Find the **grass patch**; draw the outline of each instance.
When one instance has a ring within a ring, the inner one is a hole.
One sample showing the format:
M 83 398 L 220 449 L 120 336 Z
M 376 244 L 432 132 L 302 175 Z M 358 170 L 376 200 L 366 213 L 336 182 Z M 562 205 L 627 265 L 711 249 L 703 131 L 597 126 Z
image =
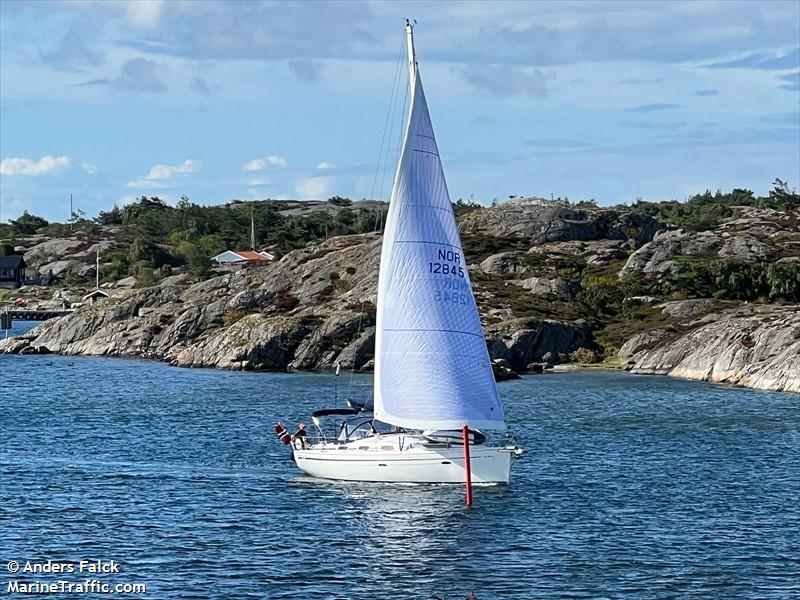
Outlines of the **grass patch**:
M 603 368 L 624 370 L 628 366 L 626 362 L 615 354 L 606 354 L 603 359 L 599 366 Z
M 610 276 L 617 277 L 619 273 L 627 262 L 627 259 L 621 259 L 610 262 L 606 265 L 586 265 L 582 272 L 582 276 L 592 276 L 599 277 Z
M 586 266 L 585 262 L 582 258 L 565 254 L 537 252 L 528 252 L 520 258 L 522 263 L 528 270 L 525 276 L 558 277 L 571 282 L 580 282 L 581 274 Z
M 478 289 L 491 295 L 489 305 L 494 308 L 511 308 L 515 318 L 553 319 L 570 321 L 587 316 L 583 305 L 575 301 L 565 302 L 555 298 L 535 295 L 520 286 L 501 280 L 483 280 L 478 283 Z
M 462 245 L 466 259 L 468 264 L 477 264 L 494 254 L 507 251 L 527 251 L 530 247 L 529 241 L 518 238 L 504 238 L 492 236 L 484 234 L 466 234 L 462 236 Z
M 608 359 L 615 357 L 618 351 L 624 343 L 634 335 L 673 323 L 676 319 L 662 313 L 661 309 L 648 306 L 640 305 L 625 309 L 625 315 L 620 315 L 607 321 L 599 323 L 593 334 L 596 341 L 604 350 L 604 356 Z

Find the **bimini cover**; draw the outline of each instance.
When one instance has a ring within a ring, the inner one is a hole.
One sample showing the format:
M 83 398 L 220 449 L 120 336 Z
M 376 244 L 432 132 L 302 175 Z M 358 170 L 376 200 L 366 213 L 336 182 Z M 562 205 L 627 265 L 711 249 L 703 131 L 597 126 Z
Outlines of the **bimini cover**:
M 373 397 L 368 398 L 353 398 L 347 399 L 347 404 L 352 408 L 357 410 L 361 412 L 372 411 L 374 407 Z
M 357 415 L 359 411 L 353 408 L 331 408 L 329 409 L 323 409 L 317 410 L 312 413 L 312 419 L 314 418 L 318 419 L 322 417 L 329 416 L 352 416 Z
M 471 429 L 505 430 L 505 423 L 457 229 L 421 82 L 418 75 L 413 77 L 410 116 L 394 186 L 384 234 L 379 279 L 377 318 L 374 411 L 377 420 L 412 429 L 457 429 L 466 423 Z

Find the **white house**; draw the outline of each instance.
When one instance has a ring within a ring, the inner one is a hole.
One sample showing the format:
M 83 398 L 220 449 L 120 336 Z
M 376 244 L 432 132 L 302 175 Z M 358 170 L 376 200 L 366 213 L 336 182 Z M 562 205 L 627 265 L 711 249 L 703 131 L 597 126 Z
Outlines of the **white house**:
M 238 250 L 227 250 L 213 257 L 213 260 L 220 264 L 235 264 L 268 262 L 274 260 L 274 256 L 266 251 Z
M 83 297 L 83 302 L 86 303 L 95 304 L 100 301 L 107 299 L 110 295 L 106 292 L 100 289 L 96 289 Z

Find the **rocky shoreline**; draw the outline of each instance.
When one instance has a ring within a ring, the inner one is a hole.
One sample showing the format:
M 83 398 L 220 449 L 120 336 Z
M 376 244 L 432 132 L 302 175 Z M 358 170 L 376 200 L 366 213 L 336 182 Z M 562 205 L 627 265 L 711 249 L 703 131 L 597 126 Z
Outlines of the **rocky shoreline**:
M 678 326 L 653 330 L 633 336 L 620 350 L 619 356 L 627 361 L 632 373 L 666 375 L 690 379 L 732 384 L 757 389 L 800 393 L 800 306 L 746 306 L 711 314 Z
M 499 379 L 569 363 L 594 363 L 619 357 L 633 373 L 659 374 L 735 384 L 759 389 L 800 392 L 800 305 L 760 304 L 706 297 L 675 299 L 626 292 L 631 280 L 641 289 L 664 289 L 702 261 L 739 260 L 743 263 L 795 268 L 800 257 L 797 211 L 752 210 L 709 231 L 694 233 L 668 228 L 652 217 L 606 209 L 570 207 L 539 201 L 506 204 L 469 213 L 460 222 L 486 341 Z M 368 371 L 373 365 L 376 290 L 381 241 L 379 232 L 336 237 L 289 253 L 271 264 L 226 271 L 191 285 L 184 273 L 171 274 L 152 287 L 132 288 L 115 285 L 106 289 L 112 296 L 94 305 L 83 305 L 71 314 L 43 323 L 26 334 L 0 342 L 0 353 L 46 353 L 155 359 L 177 366 L 248 370 L 330 370 L 340 367 Z
M 360 370 L 371 370 L 374 350 L 375 291 L 380 247 L 379 235 L 337 237 L 321 245 L 293 252 L 272 266 L 241 270 L 189 286 L 167 284 L 139 290 L 117 290 L 113 296 L 99 305 L 85 306 L 64 317 L 47 321 L 25 334 L 0 342 L 0 353 L 54 353 L 72 355 L 149 358 L 184 367 L 205 367 L 238 370 L 330 370 L 339 365 Z M 514 378 L 514 371 L 526 371 L 528 365 L 567 358 L 570 353 L 591 343 L 586 322 L 566 323 L 553 320 L 511 319 L 486 326 L 487 341 L 498 377 Z
M 720 315 L 709 315 L 694 329 L 683 331 L 673 328 L 638 334 L 629 340 L 619 352 L 619 361 L 591 364 L 566 363 L 562 364 L 534 363 L 519 371 L 526 373 L 563 373 L 605 370 L 612 371 L 626 370 L 634 374 L 665 376 L 724 384 L 761 390 L 800 393 L 800 306 L 782 307 L 774 312 L 767 306 L 754 307 L 749 312 L 733 311 L 724 317 L 734 321 L 713 322 Z M 208 360 L 208 356 L 197 357 L 183 351 L 176 360 L 165 354 L 126 352 L 86 352 L 87 348 L 62 348 L 55 351 L 45 344 L 49 334 L 31 331 L 27 334 L 0 341 L 0 354 L 56 354 L 78 356 L 98 356 L 155 360 L 186 368 L 215 368 L 235 370 L 284 371 L 335 371 L 335 364 L 299 369 L 280 364 L 256 367 L 245 360 Z M 496 381 L 519 380 L 520 376 L 505 356 L 509 354 L 501 350 L 499 355 L 491 352 Z M 372 372 L 372 354 L 368 344 L 362 345 L 357 340 L 355 347 L 369 358 L 358 371 Z M 719 338 L 726 330 L 745 326 L 732 337 Z M 364 333 L 369 343 L 374 343 L 374 327 Z M 749 316 L 767 324 L 762 330 Z M 709 335 L 703 346 L 697 346 L 698 339 Z M 777 333 L 777 342 L 772 338 Z

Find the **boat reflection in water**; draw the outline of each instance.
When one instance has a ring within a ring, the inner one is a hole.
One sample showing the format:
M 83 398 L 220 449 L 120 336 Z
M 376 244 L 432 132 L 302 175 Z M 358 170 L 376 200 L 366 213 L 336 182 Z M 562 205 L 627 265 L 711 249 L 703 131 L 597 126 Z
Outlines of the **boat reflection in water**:
M 371 581 L 383 580 L 392 582 L 393 589 L 415 590 L 409 597 L 427 598 L 434 594 L 441 594 L 444 598 L 461 600 L 472 590 L 481 598 L 480 590 L 486 579 L 479 563 L 484 551 L 503 552 L 504 538 L 491 528 L 498 513 L 513 514 L 521 509 L 519 493 L 512 487 L 495 484 L 481 484 L 481 501 L 470 511 L 463 511 L 462 504 L 463 492 L 460 487 L 444 484 L 417 484 L 326 481 L 301 475 L 291 485 L 313 486 L 315 494 L 322 494 L 313 503 L 337 506 L 337 512 L 326 517 L 323 523 L 317 523 L 320 538 L 326 536 L 327 526 L 347 529 L 347 536 L 338 542 L 347 555 L 346 564 L 351 573 L 353 569 Z M 513 562 L 525 555 L 518 554 L 505 559 Z M 359 548 L 357 559 L 351 551 L 353 547 Z M 476 546 L 476 540 L 484 537 L 485 542 Z

